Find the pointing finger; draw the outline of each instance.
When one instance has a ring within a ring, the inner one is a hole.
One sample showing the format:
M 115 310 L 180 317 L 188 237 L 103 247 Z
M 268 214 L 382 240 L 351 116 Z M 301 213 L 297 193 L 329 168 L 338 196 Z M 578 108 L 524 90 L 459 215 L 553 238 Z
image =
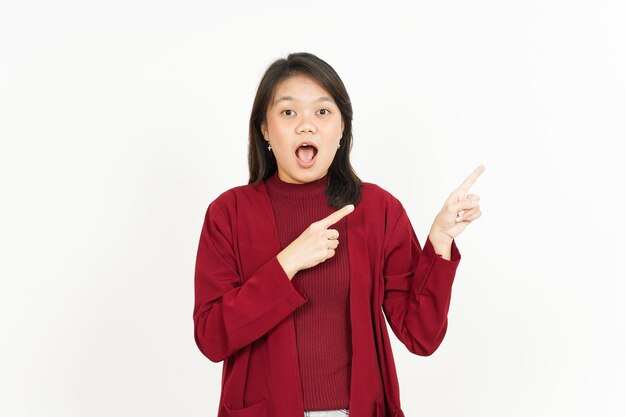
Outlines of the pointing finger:
M 323 219 L 318 222 L 323 228 L 327 228 L 332 225 L 336 223 L 348 214 L 354 210 L 354 204 L 349 204 L 340 209 Z
M 485 170 L 485 166 L 481 164 L 466 178 L 460 186 L 459 188 L 463 189 L 466 192 L 468 192 L 470 188 L 484 171 Z

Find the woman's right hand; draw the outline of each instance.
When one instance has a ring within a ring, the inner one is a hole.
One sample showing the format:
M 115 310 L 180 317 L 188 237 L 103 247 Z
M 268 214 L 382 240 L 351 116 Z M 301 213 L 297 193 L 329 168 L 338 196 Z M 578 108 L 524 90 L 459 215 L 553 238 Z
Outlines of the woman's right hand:
M 354 210 L 354 204 L 349 204 L 331 214 L 327 217 L 313 223 L 297 238 L 277 255 L 278 260 L 285 271 L 290 280 L 291 280 L 299 270 L 310 268 L 334 256 L 335 250 L 339 243 L 338 239 L 339 235 L 338 231 L 334 229 L 328 229 L 328 227 L 336 223 Z

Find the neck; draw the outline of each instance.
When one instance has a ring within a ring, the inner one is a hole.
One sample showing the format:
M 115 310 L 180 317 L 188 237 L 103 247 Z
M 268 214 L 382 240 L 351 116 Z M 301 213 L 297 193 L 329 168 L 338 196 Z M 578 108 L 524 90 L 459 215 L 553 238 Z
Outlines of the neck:
M 318 198 L 323 197 L 328 181 L 328 172 L 322 177 L 307 183 L 302 184 L 285 182 L 279 176 L 277 170 L 274 174 L 265 180 L 267 187 L 272 190 L 273 194 L 291 198 Z

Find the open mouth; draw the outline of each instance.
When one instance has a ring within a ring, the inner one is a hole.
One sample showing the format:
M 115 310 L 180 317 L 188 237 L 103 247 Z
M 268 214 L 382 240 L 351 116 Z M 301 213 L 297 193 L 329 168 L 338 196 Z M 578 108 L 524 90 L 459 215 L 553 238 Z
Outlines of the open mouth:
M 307 163 L 312 161 L 316 155 L 318 151 L 316 147 L 312 145 L 304 144 L 297 149 L 295 153 L 298 159 L 299 159 L 303 162 Z

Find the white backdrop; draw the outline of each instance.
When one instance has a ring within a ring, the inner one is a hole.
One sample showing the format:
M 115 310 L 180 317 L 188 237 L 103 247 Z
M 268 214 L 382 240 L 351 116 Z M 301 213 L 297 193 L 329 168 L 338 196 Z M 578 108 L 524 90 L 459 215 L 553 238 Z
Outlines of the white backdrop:
M 463 258 L 456 274 L 447 337 L 432 357 L 413 356 L 390 332 L 399 373 L 402 405 L 407 416 L 623 416 L 626 365 L 624 254 L 624 173 L 622 144 L 626 138 L 626 9 L 622 1 L 572 0 L 384 2 L 376 7 L 355 1 L 214 3 L 203 1 L 36 1 L 2 2 L 0 9 L 0 238 L 2 247 L 0 301 L 0 416 L 216 416 L 222 365 L 207 360 L 194 345 L 192 320 L 194 263 L 204 214 L 209 202 L 230 187 L 247 183 L 247 128 L 253 97 L 262 73 L 272 61 L 299 50 L 314 53 L 334 67 L 346 85 L 355 109 L 352 162 L 361 179 L 382 186 L 403 201 L 422 245 L 433 220 L 450 192 L 481 162 L 487 168 L 471 191 L 480 195 L 482 215 L 456 239 Z

